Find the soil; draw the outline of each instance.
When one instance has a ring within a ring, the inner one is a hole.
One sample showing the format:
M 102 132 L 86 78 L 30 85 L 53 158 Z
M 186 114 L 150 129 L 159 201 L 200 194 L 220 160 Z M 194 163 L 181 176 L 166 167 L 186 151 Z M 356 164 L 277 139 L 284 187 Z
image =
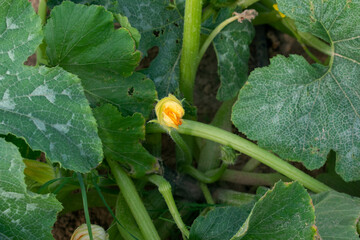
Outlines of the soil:
M 306 54 L 301 46 L 295 39 L 288 35 L 277 31 L 268 26 L 256 27 L 257 33 L 255 39 L 250 47 L 251 55 L 249 62 L 249 72 L 258 67 L 266 66 L 269 62 L 269 58 L 279 54 L 287 56 L 290 54 L 296 54 L 304 56 L 311 64 L 314 61 Z M 220 84 L 217 72 L 217 65 L 216 54 L 211 46 L 204 56 L 199 66 L 196 80 L 194 96 L 194 103 L 197 108 L 198 120 L 202 122 L 209 123 L 222 103 L 215 99 L 217 90 Z M 56 240 L 70 239 L 72 232 L 80 225 L 85 223 L 84 212 L 82 210 L 58 216 L 52 232 Z M 90 209 L 90 217 L 93 224 L 97 224 L 107 229 L 110 225 L 113 219 L 109 212 L 103 208 Z M 175 163 L 174 145 L 168 137 L 163 137 L 163 159 L 169 159 L 166 163 L 167 167 L 174 168 Z M 158 49 L 154 48 L 148 52 L 149 57 L 144 60 L 141 67 L 146 67 L 157 54 Z M 237 163 L 233 168 L 240 168 L 250 158 L 242 154 L 238 159 Z M 234 186 L 234 184 L 227 184 L 228 187 L 247 192 L 255 191 L 254 189 L 246 186 Z M 273 170 L 264 165 L 260 165 L 257 169 L 258 172 L 273 172 Z M 309 48 L 320 60 L 324 61 L 327 57 L 316 50 Z M 311 172 L 307 170 L 300 164 L 294 163 L 294 165 L 312 175 L 317 175 L 320 170 Z M 36 60 L 36 56 L 32 55 L 25 64 L 30 65 L 35 65 Z M 38 0 L 30 0 L 36 10 L 38 5 Z M 237 133 L 237 129 L 233 128 L 233 132 Z

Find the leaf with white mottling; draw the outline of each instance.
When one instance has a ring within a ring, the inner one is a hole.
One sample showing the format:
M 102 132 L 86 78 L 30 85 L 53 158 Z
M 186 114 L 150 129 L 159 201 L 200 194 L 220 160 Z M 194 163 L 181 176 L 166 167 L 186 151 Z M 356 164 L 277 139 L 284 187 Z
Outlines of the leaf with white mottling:
M 15 240 L 32 239 L 53 239 L 51 232 L 51 228 L 56 219 L 56 214 L 62 209 L 61 205 L 53 195 L 42 195 L 27 191 L 23 172 L 26 165 L 22 162 L 22 158 L 16 147 L 10 143 L 5 142 L 4 139 L 0 138 L 0 211 L 0 239 L 11 239 Z
M 215 38 L 213 41 L 214 50 L 215 50 L 218 62 L 218 73 L 221 83 L 217 93 L 217 99 L 220 101 L 228 100 L 236 97 L 240 89 L 246 81 L 248 76 L 248 62 L 250 55 L 249 45 L 252 41 L 255 34 L 255 30 L 251 22 L 246 20 L 241 23 L 235 21 L 226 26 Z M 204 32 L 209 34 L 217 25 L 232 15 L 233 9 L 224 8 L 220 10 L 215 23 L 212 16 L 202 24 Z
M 101 142 L 97 134 L 97 127 L 89 106 L 78 78 L 58 67 L 53 68 L 24 66 L 23 62 L 33 53 L 42 40 L 42 35 L 40 19 L 33 10 L 30 3 L 25 0 L 0 0 L 0 7 L 0 134 L 6 134 L 11 133 L 26 140 L 32 149 L 44 151 L 49 159 L 53 162 L 58 162 L 65 168 L 86 173 L 98 165 L 102 159 L 102 149 Z
M 316 169 L 323 165 L 330 150 L 334 150 L 337 154 L 336 172 L 346 181 L 360 180 L 360 86 L 359 82 L 360 70 L 360 4 L 360 0 L 319 1 L 305 0 L 278 0 L 280 11 L 296 21 L 300 31 L 307 31 L 321 38 L 332 46 L 333 54 L 328 67 L 316 64 L 309 65 L 303 57 L 293 55 L 288 58 L 281 56 L 274 57 L 269 67 L 257 69 L 251 73 L 248 81 L 240 91 L 239 98 L 233 109 L 232 120 L 236 127 L 251 139 L 258 141 L 259 145 L 275 152 L 284 158 L 294 161 L 300 161 L 309 169 Z

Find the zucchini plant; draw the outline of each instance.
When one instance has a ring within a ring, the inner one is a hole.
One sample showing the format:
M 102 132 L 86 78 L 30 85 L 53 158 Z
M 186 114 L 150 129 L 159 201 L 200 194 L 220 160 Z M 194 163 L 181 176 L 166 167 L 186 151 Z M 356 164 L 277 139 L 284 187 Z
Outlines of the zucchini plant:
M 0 0 L 0 239 L 54 239 L 51 231 L 56 219 L 65 213 L 84 209 L 86 222 L 74 232 L 72 239 L 79 239 L 85 235 L 90 239 L 188 239 L 192 240 L 279 239 L 358 239 L 360 208 L 360 86 L 360 0 L 321 1 L 317 0 L 131 0 L 40 0 L 36 12 L 28 0 Z M 274 56 L 269 65 L 256 68 L 248 74 L 251 44 L 259 25 L 267 25 L 295 38 L 315 64 L 310 64 L 302 55 Z M 205 96 L 193 96 L 199 64 L 211 44 L 216 54 L 220 84 L 215 98 L 222 104 L 209 124 L 198 121 L 194 99 Z M 107 230 L 93 224 L 88 209 L 94 207 L 107 207 L 113 222 Z M 276 171 L 272 173 L 255 171 L 261 163 Z M 25 60 L 35 53 L 36 66 L 24 65 Z M 161 151 L 171 151 L 176 164 L 168 164 L 170 157 Z M 326 56 L 325 62 L 314 53 L 314 49 Z M 255 187 L 238 189 L 243 185 Z M 308 172 L 321 168 L 318 173 Z

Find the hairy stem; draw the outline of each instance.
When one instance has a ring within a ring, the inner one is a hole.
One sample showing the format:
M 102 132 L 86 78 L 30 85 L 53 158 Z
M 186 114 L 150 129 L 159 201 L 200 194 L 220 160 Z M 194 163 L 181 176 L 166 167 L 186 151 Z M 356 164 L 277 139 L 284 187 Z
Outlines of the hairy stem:
M 134 185 L 134 184 L 130 178 L 126 173 L 117 163 L 113 161 L 108 159 L 109 165 L 122 194 L 130 209 L 139 227 L 141 232 L 143 235 L 144 239 L 149 240 L 161 240 L 152 221 Z
M 333 190 L 330 187 L 315 179 L 283 160 L 271 153 L 259 147 L 255 144 L 239 136 L 213 126 L 189 120 L 183 120 L 182 125 L 178 128 L 179 133 L 204 138 L 228 146 L 249 156 L 259 161 L 291 179 L 298 181 L 307 188 L 317 193 L 322 192 Z M 159 127 L 156 126 L 152 129 L 146 130 L 150 132 L 164 131 Z
M 197 68 L 199 46 L 200 44 L 200 37 L 201 21 L 202 7 L 201 0 L 187 0 L 185 4 L 184 28 L 183 35 L 183 41 L 180 65 L 180 89 L 186 99 L 191 103 L 193 102 L 193 91 Z
M 158 187 L 159 191 L 163 196 L 172 216 L 176 224 L 182 233 L 186 238 L 189 238 L 189 232 L 181 217 L 179 212 L 176 206 L 171 190 L 171 186 L 169 182 L 165 180 L 162 176 L 158 175 L 151 175 L 148 179 L 150 180 L 149 181 L 156 185 Z
M 322 192 L 331 190 L 331 188 L 320 182 L 288 163 L 271 153 L 259 147 L 255 144 L 251 142 L 236 135 L 218 128 L 205 124 L 189 120 L 183 120 L 183 124 L 179 127 L 178 131 L 181 133 L 204 138 L 229 146 L 249 156 L 258 160 L 264 164 L 272 168 L 282 174 L 292 179 L 300 182 L 306 187 L 311 190 L 315 192 Z

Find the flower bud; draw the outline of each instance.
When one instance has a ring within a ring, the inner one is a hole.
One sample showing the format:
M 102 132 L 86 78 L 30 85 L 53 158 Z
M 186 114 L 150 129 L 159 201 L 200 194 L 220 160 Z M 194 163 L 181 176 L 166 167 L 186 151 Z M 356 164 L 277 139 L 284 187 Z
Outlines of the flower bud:
M 155 110 L 158 121 L 159 124 L 163 126 L 169 127 L 178 128 L 178 126 L 182 124 L 182 118 L 185 112 L 180 101 L 173 95 L 169 93 L 169 96 L 162 99 L 156 104 Z
M 71 238 L 71 240 L 90 240 L 90 235 L 89 237 L 88 229 L 86 224 L 82 224 L 75 230 Z M 97 225 L 93 225 L 92 223 L 91 227 L 93 238 L 95 240 L 108 240 L 108 235 L 103 228 Z
M 237 156 L 237 155 L 234 149 L 228 146 L 221 146 L 221 159 L 225 164 L 232 165 L 235 163 Z

